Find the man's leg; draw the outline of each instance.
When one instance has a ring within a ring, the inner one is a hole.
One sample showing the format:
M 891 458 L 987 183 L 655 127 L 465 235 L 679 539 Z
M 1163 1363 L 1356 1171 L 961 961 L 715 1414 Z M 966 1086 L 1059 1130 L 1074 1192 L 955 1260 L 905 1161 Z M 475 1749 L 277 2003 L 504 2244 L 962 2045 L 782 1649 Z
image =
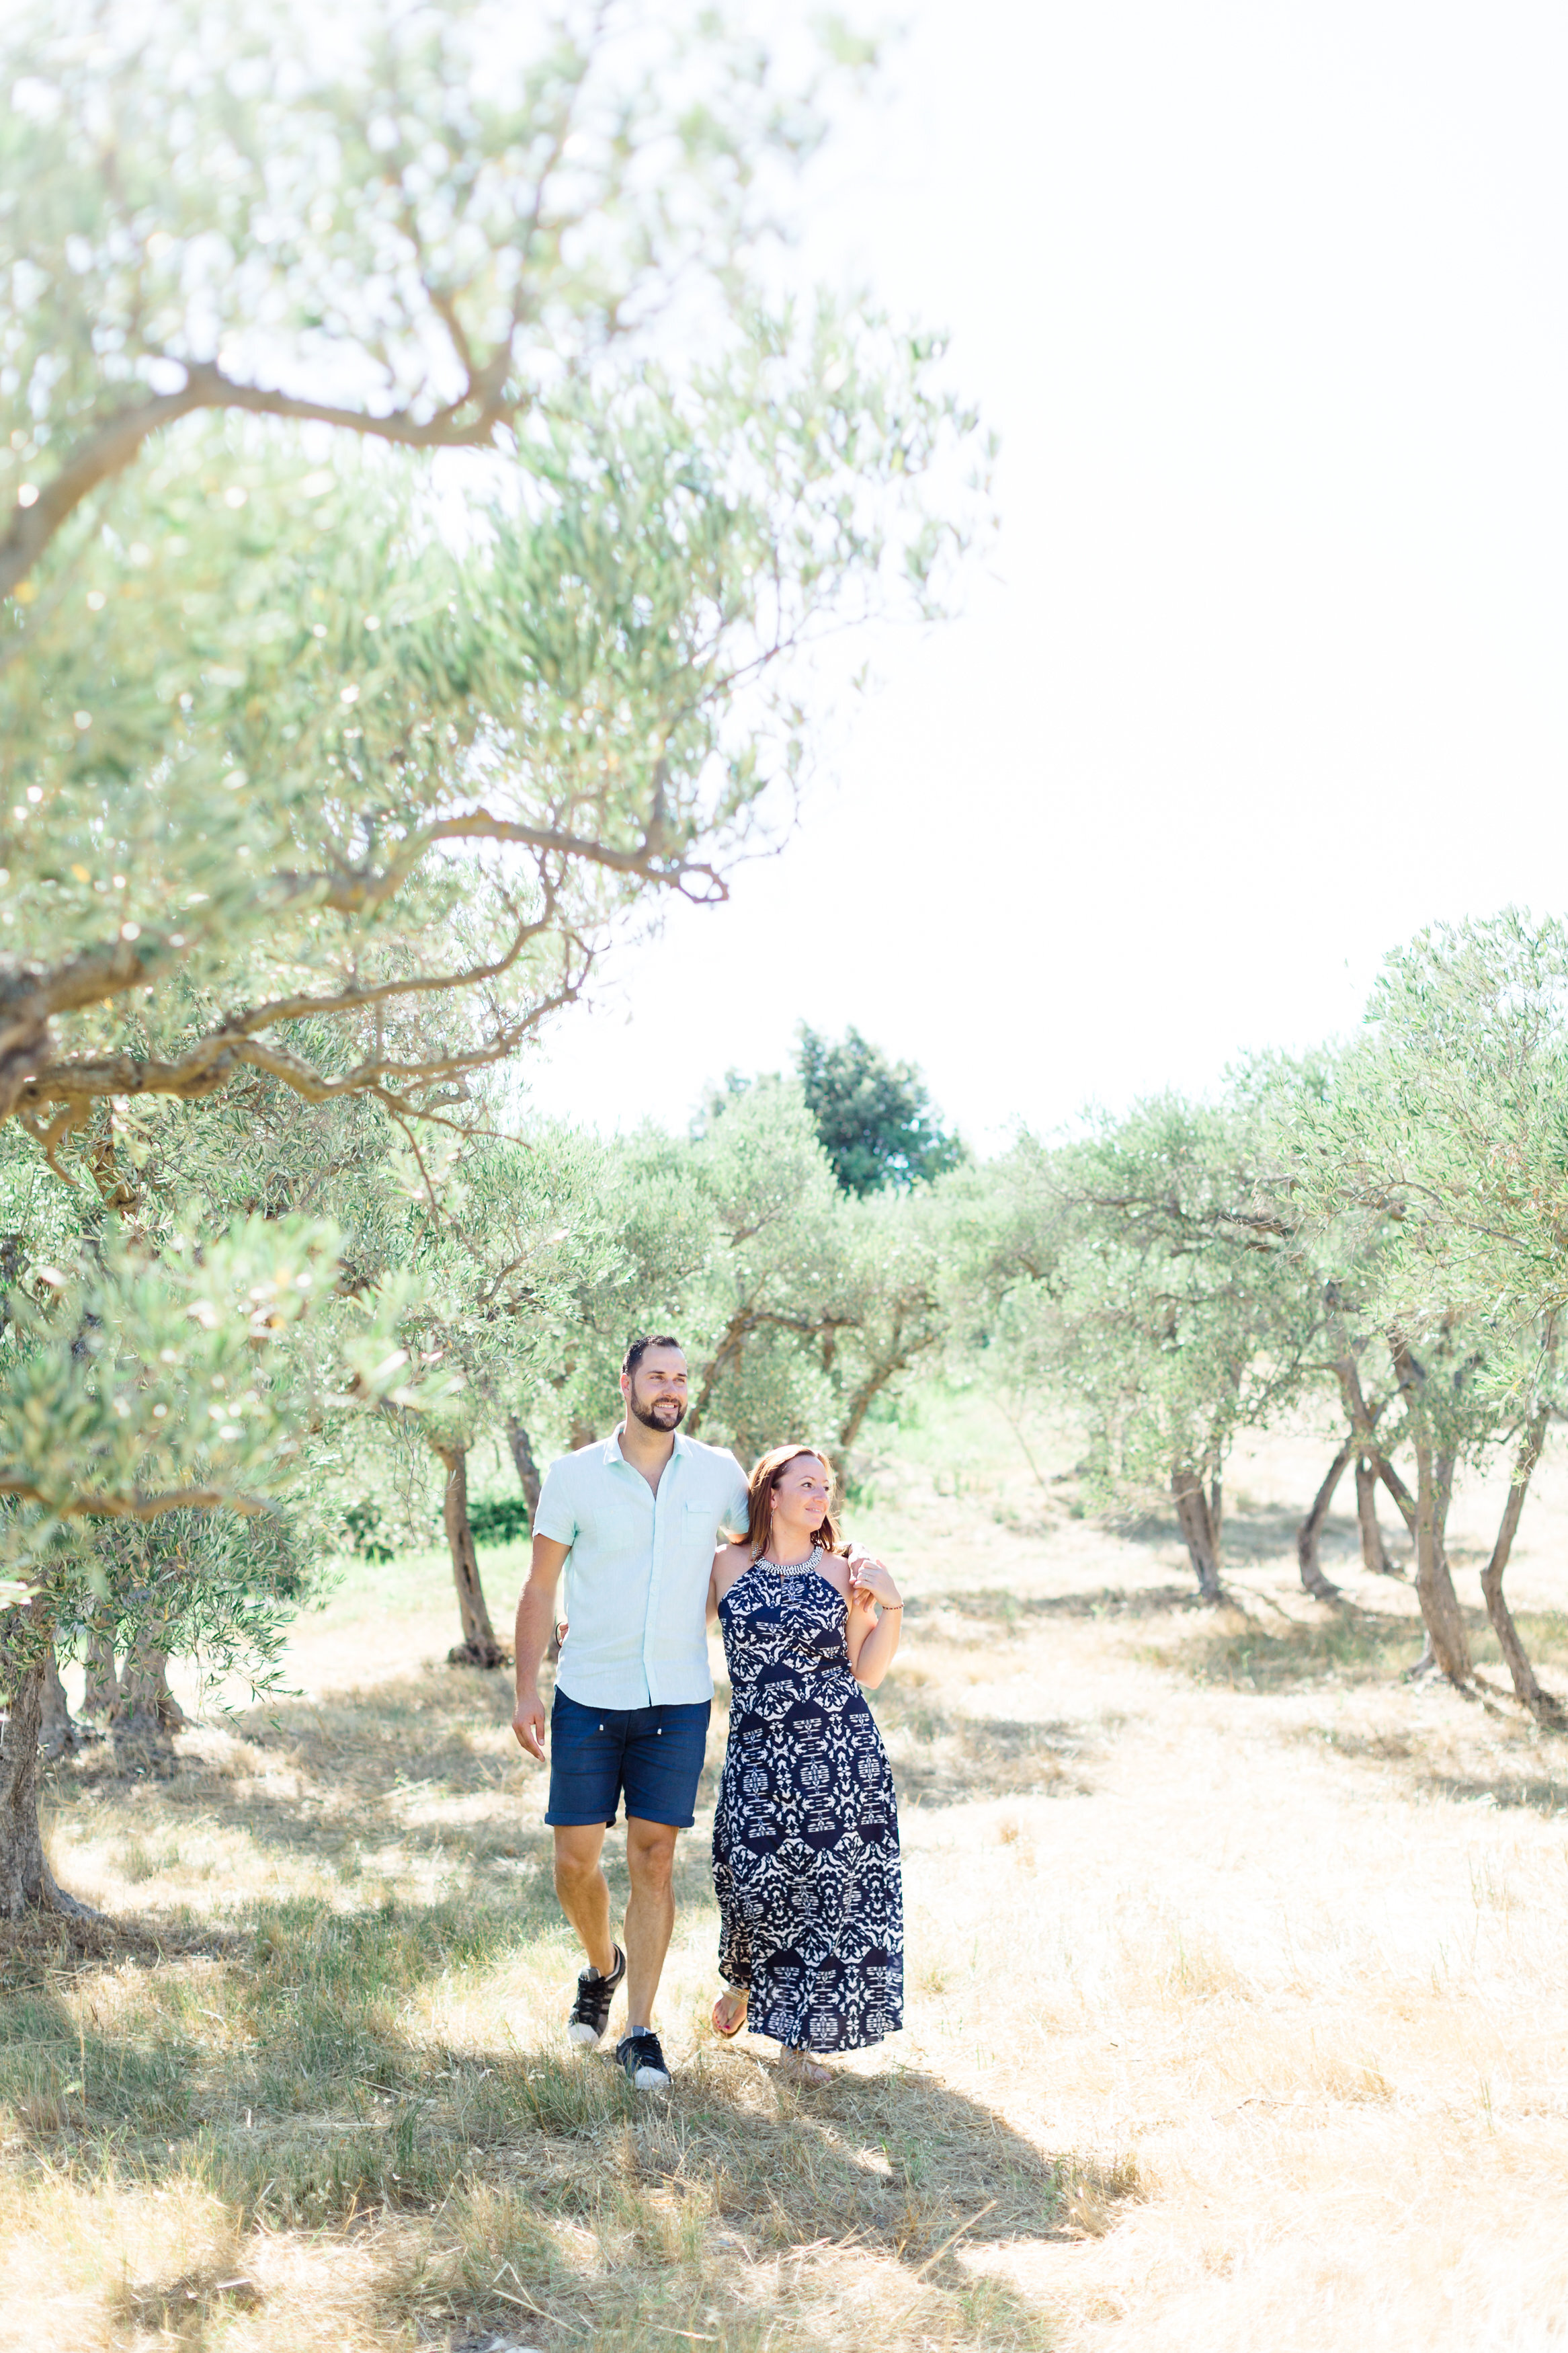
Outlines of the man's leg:
M 628 1816 L 626 1826 L 627 1861 L 631 1887 L 624 1930 L 627 1966 L 626 2032 L 651 2028 L 653 2005 L 674 1925 L 672 1866 L 678 1831 L 675 1827 Z
M 599 1861 L 605 1833 L 604 1824 L 558 1826 L 554 1831 L 554 1886 L 563 1909 L 584 1946 L 590 1966 L 602 1976 L 611 1975 L 616 1964 L 615 1946 L 610 1930 L 609 1890 Z M 628 1907 L 628 1947 L 630 1914 Z

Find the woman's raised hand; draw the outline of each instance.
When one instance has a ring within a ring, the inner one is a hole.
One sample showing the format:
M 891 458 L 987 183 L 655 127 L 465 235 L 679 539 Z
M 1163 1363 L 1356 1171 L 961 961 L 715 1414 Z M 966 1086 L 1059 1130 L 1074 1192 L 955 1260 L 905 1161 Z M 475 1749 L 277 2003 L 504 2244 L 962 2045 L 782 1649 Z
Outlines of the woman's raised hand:
M 851 1604 L 868 1610 L 874 1601 L 885 1609 L 895 1609 L 901 1608 L 902 1599 L 886 1565 L 862 1547 L 851 1546 L 847 1559 Z

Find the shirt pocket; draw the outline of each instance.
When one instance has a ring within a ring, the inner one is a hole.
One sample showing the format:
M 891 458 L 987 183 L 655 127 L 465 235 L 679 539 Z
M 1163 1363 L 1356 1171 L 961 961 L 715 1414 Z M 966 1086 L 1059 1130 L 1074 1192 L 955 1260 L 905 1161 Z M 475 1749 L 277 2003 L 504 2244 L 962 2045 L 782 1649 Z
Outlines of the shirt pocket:
M 681 1542 L 683 1553 L 694 1559 L 710 1558 L 719 1539 L 714 1510 L 711 1503 L 697 1500 L 686 1503 L 681 1516 Z
M 612 1506 L 595 1509 L 581 1533 L 587 1536 L 595 1556 L 630 1563 L 648 1549 L 648 1532 L 631 1508 Z

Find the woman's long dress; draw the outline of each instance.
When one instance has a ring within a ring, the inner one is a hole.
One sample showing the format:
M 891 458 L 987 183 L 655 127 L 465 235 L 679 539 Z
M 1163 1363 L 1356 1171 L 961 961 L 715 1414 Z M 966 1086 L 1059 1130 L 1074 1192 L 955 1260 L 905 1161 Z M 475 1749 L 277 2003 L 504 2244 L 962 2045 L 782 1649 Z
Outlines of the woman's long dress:
M 902 1905 L 898 1821 L 890 1768 L 875 1720 L 851 1672 L 846 1644 L 847 1603 L 825 1574 L 803 1567 L 784 1573 L 759 1560 L 743 1572 L 718 1604 L 732 1692 L 728 1743 L 715 1817 L 714 1883 L 721 1915 L 720 1969 L 729 1985 L 749 1989 L 748 2030 L 797 2048 L 827 2052 L 872 2045 L 902 2025 Z

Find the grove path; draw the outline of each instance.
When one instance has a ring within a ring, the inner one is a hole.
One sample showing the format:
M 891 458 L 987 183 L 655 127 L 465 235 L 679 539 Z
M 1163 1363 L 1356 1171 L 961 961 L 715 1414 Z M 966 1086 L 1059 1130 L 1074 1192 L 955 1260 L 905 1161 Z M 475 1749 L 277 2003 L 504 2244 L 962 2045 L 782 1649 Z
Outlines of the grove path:
M 716 2049 L 703 2021 L 716 1987 L 704 1817 L 682 1849 L 679 1921 L 661 2012 L 689 2104 L 637 2132 L 639 2178 L 689 2218 L 639 2292 L 691 2284 L 685 2328 L 739 2348 L 775 2323 L 781 2346 L 1052 2343 L 1235 2353 L 1554 2346 L 1568 2292 L 1561 2185 L 1568 2174 L 1568 1744 L 1398 1676 L 1419 1648 L 1408 1586 L 1361 1573 L 1349 1516 L 1331 1523 L 1323 1557 L 1348 1597 L 1342 1609 L 1307 1602 L 1295 1583 L 1292 1526 L 1330 1448 L 1282 1440 L 1235 1466 L 1229 1533 L 1233 1607 L 1203 1610 L 1169 1529 L 1110 1533 L 1075 1514 L 1069 1450 L 1037 1445 L 1043 1482 L 973 1413 L 928 1431 L 875 1482 L 891 1501 L 851 1518 L 896 1563 L 910 1598 L 904 1651 L 876 1703 L 900 1786 L 909 1921 L 908 2029 L 880 2052 L 856 2055 L 819 2110 L 784 2102 L 744 2052 Z M 215 1921 L 292 1895 L 357 1919 L 384 1893 L 402 1905 L 469 1900 L 503 1927 L 512 1902 L 538 1926 L 410 1994 L 397 2032 L 430 2058 L 432 2101 L 448 2075 L 552 2044 L 571 1961 L 548 1905 L 542 1784 L 510 1742 L 503 1680 L 432 1668 L 453 1634 L 435 1556 L 355 1575 L 328 1611 L 298 1628 L 291 1667 L 309 1694 L 240 1735 L 195 1734 L 176 1782 L 61 1801 L 55 1853 L 68 1885 L 150 1917 L 184 1904 Z M 1511 1581 L 1544 1681 L 1568 1689 L 1568 1633 L 1556 1564 L 1568 1534 L 1568 1478 L 1549 1460 L 1531 1500 Z M 1467 1602 L 1496 1510 L 1495 1488 L 1459 1498 L 1454 1551 Z M 293 2248 L 300 2313 L 326 2306 L 337 2256 L 307 2235 Z M 784 2168 L 857 2167 L 855 2220 L 830 2186 L 819 2218 Z M 545 2147 L 500 2133 L 492 2169 L 521 2197 Z M 504 1613 L 521 1560 L 488 1560 L 492 1603 Z M 589 2116 L 548 2145 L 568 2174 Z

